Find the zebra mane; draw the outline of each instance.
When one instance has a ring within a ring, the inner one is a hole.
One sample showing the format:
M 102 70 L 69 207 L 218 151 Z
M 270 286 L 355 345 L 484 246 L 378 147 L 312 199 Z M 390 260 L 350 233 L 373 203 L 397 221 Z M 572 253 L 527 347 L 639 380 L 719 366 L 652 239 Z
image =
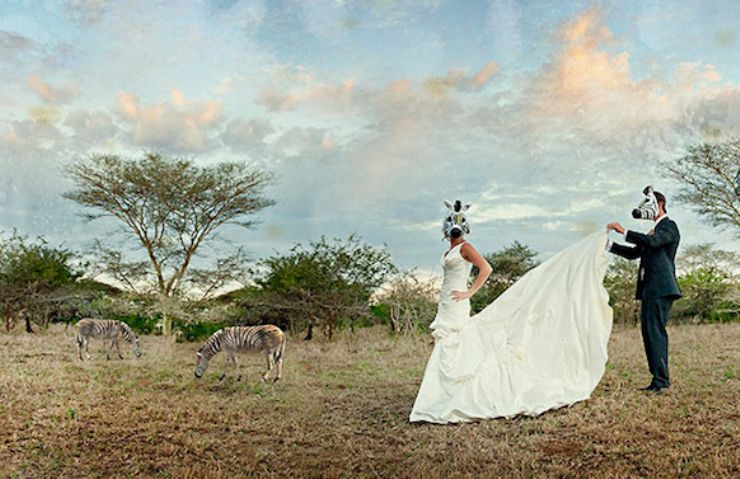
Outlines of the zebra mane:
M 126 323 L 122 321 L 118 321 L 120 329 L 121 327 L 123 337 L 128 343 L 132 343 L 136 340 L 136 336 L 131 327 Z
M 201 347 L 197 352 L 201 354 L 207 359 L 209 359 L 221 350 L 221 337 L 225 331 L 223 329 L 219 329 L 219 330 L 212 334 Z

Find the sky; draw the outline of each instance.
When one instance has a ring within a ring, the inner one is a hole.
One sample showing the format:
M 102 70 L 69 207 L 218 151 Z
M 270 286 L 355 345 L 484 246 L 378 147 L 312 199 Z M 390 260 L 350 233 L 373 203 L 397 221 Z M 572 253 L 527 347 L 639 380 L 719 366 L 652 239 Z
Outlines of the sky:
M 203 166 L 221 161 L 248 161 L 274 172 L 278 180 L 265 191 L 277 204 L 261 212 L 256 229 L 229 228 L 223 233 L 232 245 L 243 245 L 256 259 L 287 250 L 293 243 L 356 233 L 371 245 L 387 245 L 397 265 L 436 275 L 443 250 L 441 230 L 445 199 L 469 202 L 470 241 L 484 254 L 520 240 L 546 258 L 612 220 L 645 231 L 650 225 L 630 219 L 630 210 L 642 199 L 641 190 L 649 183 L 668 196 L 668 214 L 680 224 L 683 246 L 710 241 L 725 249 L 740 249 L 730 233 L 713 229 L 687 208 L 670 202 L 677 185 L 666 178 L 663 164 L 683 155 L 688 145 L 740 135 L 740 1 L 478 1 L 456 0 L 114 1 L 110 0 L 0 1 L 0 230 L 43 236 L 52 243 L 84 251 L 96 237 L 110 237 L 112 222 L 84 222 L 81 208 L 60 196 L 72 186 L 62 173 L 65 165 L 99 153 L 135 158 L 150 150 L 190 158 Z

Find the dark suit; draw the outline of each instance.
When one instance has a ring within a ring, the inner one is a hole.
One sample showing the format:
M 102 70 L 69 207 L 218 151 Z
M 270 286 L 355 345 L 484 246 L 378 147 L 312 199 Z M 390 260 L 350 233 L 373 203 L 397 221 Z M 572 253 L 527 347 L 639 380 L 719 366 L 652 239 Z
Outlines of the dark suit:
M 680 233 L 675 222 L 666 217 L 657 224 L 653 234 L 647 235 L 627 230 L 626 241 L 636 246 L 612 245 L 609 251 L 627 259 L 640 259 L 636 298 L 642 301 L 641 314 L 641 322 L 642 334 L 650 371 L 653 377 L 652 386 L 661 388 L 670 386 L 668 367 L 668 336 L 665 328 L 673 301 L 681 297 L 675 274 L 675 257 L 680 239 Z

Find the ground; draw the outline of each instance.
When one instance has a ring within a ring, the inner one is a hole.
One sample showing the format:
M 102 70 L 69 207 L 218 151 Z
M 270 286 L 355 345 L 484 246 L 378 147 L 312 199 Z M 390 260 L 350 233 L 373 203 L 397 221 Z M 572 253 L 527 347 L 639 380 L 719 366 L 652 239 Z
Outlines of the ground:
M 442 477 L 465 476 L 510 477 L 740 477 L 740 442 L 738 378 L 740 371 L 740 324 L 669 327 L 673 386 L 668 394 L 659 397 L 635 390 L 649 382 L 638 329 L 615 330 L 609 345 L 610 358 L 605 375 L 590 400 L 534 418 L 522 417 L 448 426 L 411 424 L 406 421 L 432 344 L 429 336 L 392 338 L 376 327 L 341 336 L 331 343 L 290 338 L 286 351 L 284 380 L 276 385 L 258 383 L 264 362 L 260 355 L 241 356 L 246 379 L 218 381 L 223 361 L 218 356 L 200 381 L 193 377 L 197 344 L 177 343 L 156 335 L 142 338 L 143 357 L 136 360 L 127 347 L 124 360 L 106 360 L 101 343 L 92 343 L 93 360 L 82 363 L 74 353 L 72 331 L 59 327 L 34 335 L 22 333 L 0 334 L 0 477 L 358 477 Z

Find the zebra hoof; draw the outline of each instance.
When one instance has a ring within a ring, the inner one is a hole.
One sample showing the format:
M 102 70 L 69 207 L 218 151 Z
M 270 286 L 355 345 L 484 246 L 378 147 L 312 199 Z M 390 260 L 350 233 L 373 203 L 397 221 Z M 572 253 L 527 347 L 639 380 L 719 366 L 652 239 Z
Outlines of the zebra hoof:
M 219 381 L 223 381 L 225 378 L 225 374 L 224 374 L 219 377 Z
M 242 376 L 240 374 L 237 378 L 238 383 L 240 381 L 241 381 Z
M 280 381 L 281 378 L 280 377 L 276 377 L 273 381 L 273 383 L 278 383 L 276 382 Z

